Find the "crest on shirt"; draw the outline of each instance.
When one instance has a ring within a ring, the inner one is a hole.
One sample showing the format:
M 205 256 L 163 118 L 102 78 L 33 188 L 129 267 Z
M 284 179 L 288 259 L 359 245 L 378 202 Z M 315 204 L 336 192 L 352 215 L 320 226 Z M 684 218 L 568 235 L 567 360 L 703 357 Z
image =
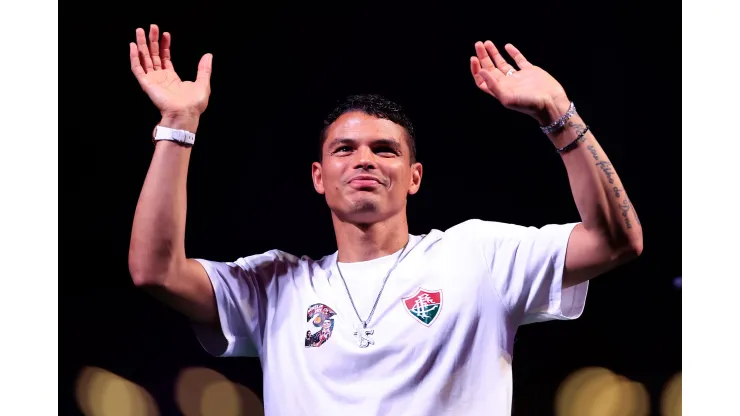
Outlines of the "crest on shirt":
M 402 302 L 405 308 L 413 317 L 426 326 L 430 326 L 436 319 L 439 315 L 440 310 L 442 306 L 442 290 L 427 290 L 419 287 L 414 294 L 409 297 L 403 298 Z
M 308 306 L 307 313 L 307 317 L 305 339 L 305 347 L 319 347 L 325 343 L 331 337 L 335 322 L 333 318 L 337 313 L 329 306 L 319 303 Z

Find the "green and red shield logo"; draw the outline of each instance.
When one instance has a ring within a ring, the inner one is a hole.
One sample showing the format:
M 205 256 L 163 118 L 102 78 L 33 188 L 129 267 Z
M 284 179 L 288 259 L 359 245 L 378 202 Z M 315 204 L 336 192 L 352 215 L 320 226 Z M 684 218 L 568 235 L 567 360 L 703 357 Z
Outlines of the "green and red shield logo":
M 426 326 L 430 326 L 436 319 L 442 306 L 442 291 L 438 290 L 434 291 L 418 288 L 412 296 L 402 299 L 402 302 L 407 311 L 420 322 Z

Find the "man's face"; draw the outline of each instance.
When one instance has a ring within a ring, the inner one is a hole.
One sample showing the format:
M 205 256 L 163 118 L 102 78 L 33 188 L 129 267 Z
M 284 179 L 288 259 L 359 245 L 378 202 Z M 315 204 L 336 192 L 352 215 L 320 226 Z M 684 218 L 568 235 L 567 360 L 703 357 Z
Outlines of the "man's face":
M 311 168 L 315 190 L 324 195 L 331 210 L 341 220 L 359 224 L 369 224 L 383 220 L 405 210 L 407 195 L 416 193 L 420 185 L 422 173 L 421 163 L 411 164 L 405 128 L 389 120 L 376 118 L 361 112 L 350 112 L 339 117 L 327 130 L 327 136 L 322 149 L 323 159 L 321 163 L 315 162 Z

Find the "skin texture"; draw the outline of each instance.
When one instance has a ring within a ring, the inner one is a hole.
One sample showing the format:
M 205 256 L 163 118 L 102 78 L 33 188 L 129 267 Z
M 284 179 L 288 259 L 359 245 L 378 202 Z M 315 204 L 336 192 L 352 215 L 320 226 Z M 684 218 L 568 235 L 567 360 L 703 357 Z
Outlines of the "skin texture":
M 377 118 L 361 112 L 350 112 L 342 115 L 329 127 L 323 149 L 323 160 L 312 164 L 312 176 L 315 190 L 324 196 L 330 209 L 340 252 L 340 261 L 359 261 L 375 258 L 395 252 L 405 244 L 408 238 L 408 228 L 406 218 L 407 197 L 419 191 L 423 172 L 421 163 L 411 163 L 405 129 L 389 120 Z

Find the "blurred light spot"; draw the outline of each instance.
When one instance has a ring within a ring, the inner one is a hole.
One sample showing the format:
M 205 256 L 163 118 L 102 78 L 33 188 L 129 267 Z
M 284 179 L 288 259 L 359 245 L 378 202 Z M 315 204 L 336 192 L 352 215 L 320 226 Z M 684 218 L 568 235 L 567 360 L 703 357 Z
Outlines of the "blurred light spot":
M 229 416 L 230 415 L 237 416 L 243 413 L 235 385 L 227 380 L 222 380 L 204 386 L 201 396 L 200 405 L 200 415 L 210 415 L 208 414 Z
M 264 415 L 263 405 L 257 396 L 245 386 L 234 383 L 216 371 L 206 368 L 188 368 L 181 372 L 177 381 L 175 396 L 176 401 L 180 409 L 185 416 L 200 416 L 217 415 L 221 416 Z
M 647 391 L 643 385 L 613 373 L 607 369 L 599 367 L 587 367 L 576 371 L 569 376 L 561 383 L 556 396 L 555 411 L 558 416 L 588 416 L 592 415 L 607 416 L 645 416 L 649 414 L 649 399 Z
M 258 396 L 247 387 L 240 384 L 236 384 L 237 389 L 241 402 L 244 415 L 257 416 L 264 416 L 264 406 Z
M 646 388 L 642 383 L 632 381 L 628 384 L 631 389 L 631 407 L 626 407 L 626 410 L 622 413 L 625 415 L 647 416 L 650 412 L 650 399 L 649 394 Z
M 680 416 L 682 413 L 682 374 L 680 371 L 668 381 L 664 387 L 661 399 L 661 414 L 665 416 Z
M 85 367 L 79 374 L 76 385 L 76 398 L 79 407 L 86 416 L 159 416 L 159 410 L 151 395 L 141 387 L 119 376 L 101 368 L 93 367 Z
M 675 278 L 674 277 L 673 283 L 675 288 L 681 289 L 682 287 L 682 276 L 680 276 Z

